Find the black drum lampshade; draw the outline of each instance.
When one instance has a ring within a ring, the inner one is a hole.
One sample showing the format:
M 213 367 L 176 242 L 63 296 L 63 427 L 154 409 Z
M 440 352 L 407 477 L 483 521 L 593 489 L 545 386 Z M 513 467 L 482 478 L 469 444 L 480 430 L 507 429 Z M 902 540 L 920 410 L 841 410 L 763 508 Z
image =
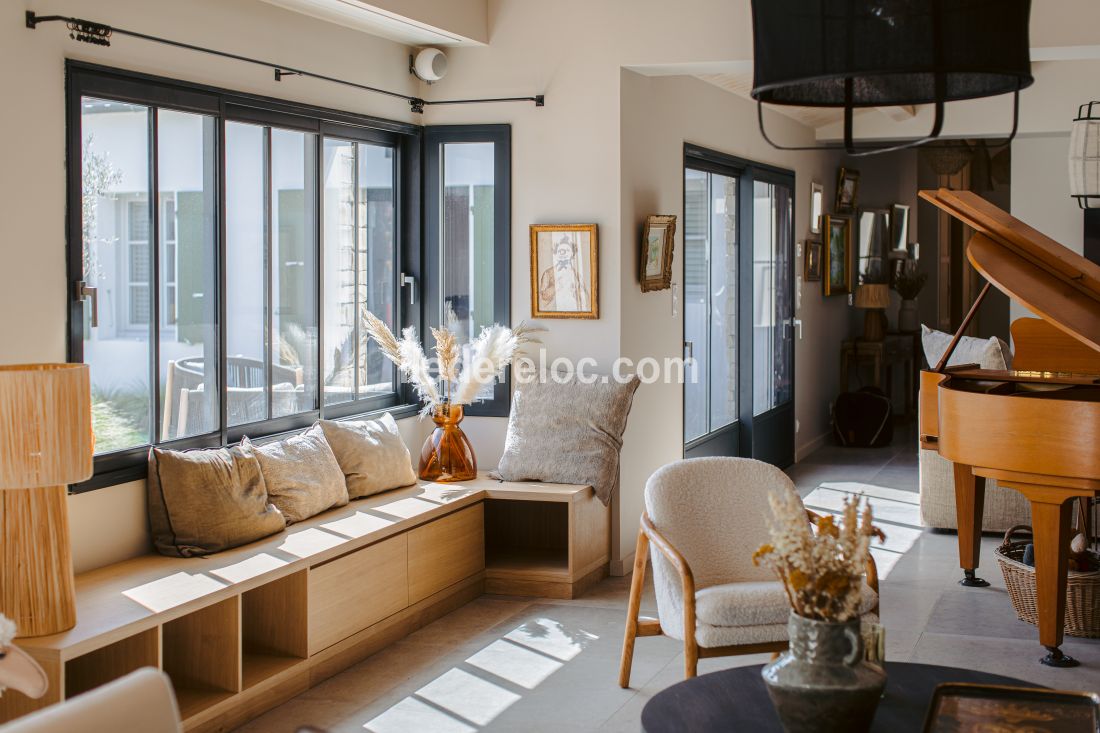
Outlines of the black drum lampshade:
M 761 104 L 844 108 L 844 148 L 853 154 L 876 152 L 914 146 L 938 137 L 943 127 L 943 103 L 1012 93 L 1016 95 L 1014 117 L 1018 117 L 1018 92 L 1032 83 L 1029 48 L 1030 0 L 752 0 L 754 35 L 754 83 L 751 95 Z M 897 145 L 858 145 L 853 141 L 852 114 L 856 108 L 935 104 L 935 119 L 929 136 Z M 760 108 L 760 129 L 767 139 Z

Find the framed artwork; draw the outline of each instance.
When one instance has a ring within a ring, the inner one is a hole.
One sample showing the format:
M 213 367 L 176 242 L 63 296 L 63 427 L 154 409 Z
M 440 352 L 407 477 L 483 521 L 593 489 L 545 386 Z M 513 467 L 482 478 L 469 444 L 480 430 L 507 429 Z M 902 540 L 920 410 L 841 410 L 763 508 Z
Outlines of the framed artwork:
M 851 275 L 852 262 L 851 249 L 851 218 L 825 215 L 823 219 L 824 241 L 822 249 L 823 257 L 823 291 L 825 295 L 840 295 L 852 292 Z
M 639 278 L 642 292 L 668 289 L 671 285 L 672 268 L 676 222 L 676 215 L 651 215 L 646 220 L 641 243 Z
M 581 225 L 534 225 L 530 227 L 531 255 L 532 318 L 598 319 L 598 229 L 596 224 Z
M 859 171 L 851 169 L 840 167 L 838 174 L 835 211 L 840 214 L 850 214 L 854 212 L 858 203 Z
M 909 217 L 910 209 L 909 205 L 895 204 L 891 207 L 891 249 L 896 253 L 907 254 L 908 248 Z
M 815 182 L 811 182 L 810 220 L 810 233 L 815 234 L 821 234 L 821 229 L 822 217 L 824 212 L 823 201 L 824 192 L 822 184 Z
M 808 282 L 820 281 L 822 278 L 822 244 L 820 240 L 808 240 L 804 242 L 804 280 Z

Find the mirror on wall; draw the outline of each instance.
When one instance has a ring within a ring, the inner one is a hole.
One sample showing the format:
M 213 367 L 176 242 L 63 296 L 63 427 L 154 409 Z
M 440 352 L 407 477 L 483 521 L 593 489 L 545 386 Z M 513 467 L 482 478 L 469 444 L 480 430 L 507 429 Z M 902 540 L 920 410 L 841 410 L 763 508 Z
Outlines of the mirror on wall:
M 890 247 L 895 256 L 904 256 L 908 253 L 909 223 L 910 205 L 892 204 L 890 218 L 891 230 L 890 228 L 891 242 Z
M 813 234 L 820 234 L 823 211 L 823 187 L 821 183 L 816 182 L 812 182 L 811 187 L 810 216 L 810 232 Z
M 857 232 L 858 242 L 856 252 L 856 268 L 859 283 L 886 283 L 890 274 L 887 268 L 888 249 L 892 248 L 891 213 L 889 209 L 877 209 L 869 208 L 859 210 Z

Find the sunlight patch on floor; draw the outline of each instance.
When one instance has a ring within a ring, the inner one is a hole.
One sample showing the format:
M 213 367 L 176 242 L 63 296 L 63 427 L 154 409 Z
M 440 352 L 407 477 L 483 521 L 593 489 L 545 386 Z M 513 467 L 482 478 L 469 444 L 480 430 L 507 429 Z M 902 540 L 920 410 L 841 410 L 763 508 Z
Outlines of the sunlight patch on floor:
M 919 495 L 911 492 L 865 483 L 847 481 L 843 482 L 827 482 L 814 489 L 804 500 L 805 506 L 810 509 L 836 515 L 842 510 L 844 499 L 855 496 L 865 499 L 871 505 L 875 523 L 887 534 L 885 543 L 874 542 L 871 551 L 876 563 L 880 579 L 885 579 L 901 557 L 912 548 L 923 533 L 919 508 Z
M 408 731 L 437 731 L 441 733 L 469 733 L 488 724 L 521 698 L 521 691 L 534 689 L 600 637 L 581 629 L 572 630 L 550 618 L 540 617 L 524 623 L 470 656 L 460 665 L 449 670 L 363 725 L 370 733 L 393 733 Z

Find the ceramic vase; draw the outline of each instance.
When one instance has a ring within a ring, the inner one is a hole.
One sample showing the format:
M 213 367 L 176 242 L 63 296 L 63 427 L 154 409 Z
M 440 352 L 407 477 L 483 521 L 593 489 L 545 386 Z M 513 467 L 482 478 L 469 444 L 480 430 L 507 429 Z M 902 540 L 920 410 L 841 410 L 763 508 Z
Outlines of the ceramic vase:
M 431 416 L 436 426 L 423 445 L 420 457 L 418 474 L 420 479 L 438 482 L 456 482 L 474 479 L 477 475 L 476 458 L 468 438 L 459 426 L 464 416 L 463 406 L 442 403 L 435 408 Z
M 787 733 L 857 733 L 869 731 L 886 681 L 886 674 L 880 666 L 865 661 L 859 617 L 843 622 L 825 622 L 800 617 L 792 612 L 788 624 L 790 649 L 763 669 L 762 675 L 779 718 Z
M 916 299 L 905 299 L 901 301 L 898 314 L 898 330 L 902 332 L 914 332 L 920 329 L 919 318 Z

